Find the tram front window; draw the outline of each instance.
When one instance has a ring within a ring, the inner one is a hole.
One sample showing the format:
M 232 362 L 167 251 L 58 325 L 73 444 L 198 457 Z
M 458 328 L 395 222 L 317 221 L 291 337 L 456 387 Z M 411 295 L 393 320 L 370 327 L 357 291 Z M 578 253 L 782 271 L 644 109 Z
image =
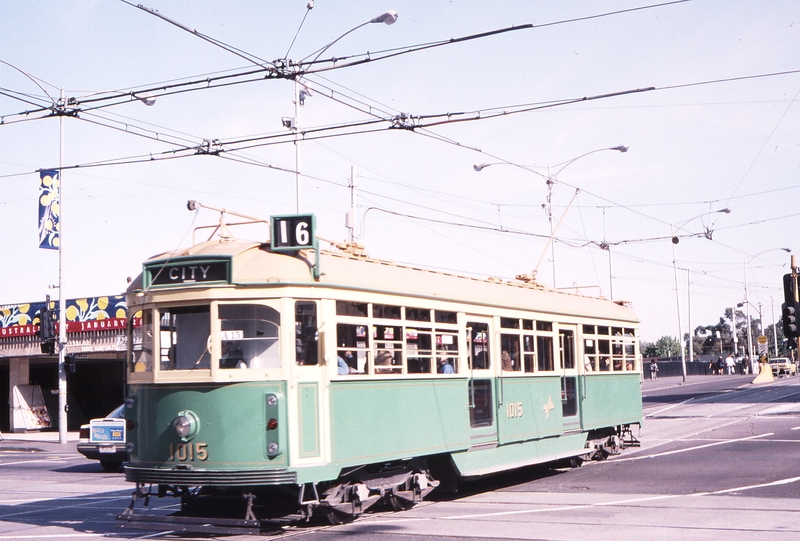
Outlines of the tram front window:
M 153 349 L 154 345 L 153 322 L 153 315 L 152 310 L 149 309 L 136 312 L 128 321 L 128 326 L 127 330 L 131 347 L 130 368 L 131 372 L 152 372 L 153 368 Z
M 161 310 L 160 341 L 160 370 L 179 370 L 210 369 L 210 311 L 208 306 L 193 306 L 195 307 L 165 308 Z
M 281 365 L 278 341 L 280 316 L 277 310 L 267 306 L 252 304 L 224 304 L 219 306 L 219 314 L 221 329 L 221 355 L 218 366 L 223 369 L 248 368 L 277 368 Z

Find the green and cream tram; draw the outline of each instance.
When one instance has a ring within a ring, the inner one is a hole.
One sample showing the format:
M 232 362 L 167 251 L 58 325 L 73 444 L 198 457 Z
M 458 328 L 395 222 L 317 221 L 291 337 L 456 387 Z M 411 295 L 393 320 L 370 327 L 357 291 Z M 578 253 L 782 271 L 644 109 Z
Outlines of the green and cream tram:
M 138 485 L 131 506 L 121 517 L 126 522 L 138 520 L 133 503 L 154 494 L 180 496 L 187 515 L 195 501 L 234 493 L 247 502 L 244 525 L 257 529 L 259 520 L 269 512 L 266 493 L 283 492 L 306 514 L 324 513 L 333 521 L 350 520 L 380 500 L 402 510 L 422 499 L 433 488 L 522 466 L 612 452 L 629 429 L 642 421 L 637 318 L 628 307 L 605 299 L 555 292 L 529 282 L 476 279 L 373 260 L 354 249 L 322 251 L 315 247 L 285 251 L 272 243 L 244 242 L 224 237 L 152 258 L 129 288 L 129 393 L 126 399 L 130 461 L 125 477 Z

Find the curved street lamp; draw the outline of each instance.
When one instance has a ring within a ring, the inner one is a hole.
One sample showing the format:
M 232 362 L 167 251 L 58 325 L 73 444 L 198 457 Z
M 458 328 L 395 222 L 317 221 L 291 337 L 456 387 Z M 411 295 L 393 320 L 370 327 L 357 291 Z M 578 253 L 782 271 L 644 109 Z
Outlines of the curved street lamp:
M 354 27 L 341 35 L 320 49 L 312 53 L 300 61 L 300 63 L 304 63 L 307 59 L 313 55 L 316 55 L 310 63 L 312 64 L 318 60 L 320 56 L 332 46 L 347 35 L 360 28 L 369 24 L 383 23 L 387 25 L 391 25 L 395 23 L 399 16 L 396 11 L 390 10 L 382 14 Z
M 745 299 L 744 303 L 746 307 L 747 330 L 748 352 L 748 359 L 752 366 L 753 353 L 752 342 L 752 328 L 749 310 L 751 304 L 749 298 L 747 272 L 747 266 L 749 262 L 764 254 L 772 251 L 781 250 L 787 253 L 791 253 L 791 248 L 774 248 L 765 250 L 748 258 L 744 257 Z M 777 339 L 776 337 L 775 342 L 776 354 L 777 352 Z M 777 335 L 775 327 L 772 332 Z M 761 322 L 763 327 L 763 319 Z
M 301 211 L 301 184 L 299 147 L 300 141 L 299 107 L 303 105 L 306 96 L 310 95 L 308 89 L 300 83 L 296 75 L 294 79 L 295 87 L 294 97 L 295 115 L 293 118 L 284 118 L 282 121 L 284 126 L 294 132 L 295 156 L 296 211 L 299 215 Z M 307 61 L 310 56 L 317 55 L 308 63 L 312 64 L 318 60 L 321 55 L 337 42 L 349 34 L 360 28 L 369 24 L 382 23 L 389 25 L 395 24 L 399 16 L 396 11 L 390 10 L 382 14 L 352 28 L 318 50 L 312 53 L 300 61 L 296 63 L 298 67 Z M 307 6 L 309 10 L 314 7 L 312 1 Z
M 566 161 L 553 165 L 546 166 L 547 171 L 546 175 L 535 170 L 534 168 L 544 168 L 545 166 L 541 166 L 523 165 L 505 161 L 501 162 L 479 163 L 473 165 L 473 169 L 478 173 L 487 167 L 495 165 L 509 165 L 517 167 L 533 173 L 546 179 L 547 187 L 548 191 L 546 201 L 546 208 L 550 229 L 550 235 L 542 257 L 549 246 L 551 254 L 553 281 L 553 288 L 557 290 L 556 279 L 556 266 L 554 248 L 554 237 L 557 227 L 554 230 L 552 211 L 552 187 L 557 181 L 557 175 L 568 166 L 586 156 L 596 153 L 610 150 L 624 153 L 628 151 L 630 147 L 623 145 L 613 147 L 597 149 L 585 153 Z M 541 257 L 533 273 L 533 278 L 535 280 L 541 260 Z M 559 169 L 553 173 L 550 171 L 557 166 Z

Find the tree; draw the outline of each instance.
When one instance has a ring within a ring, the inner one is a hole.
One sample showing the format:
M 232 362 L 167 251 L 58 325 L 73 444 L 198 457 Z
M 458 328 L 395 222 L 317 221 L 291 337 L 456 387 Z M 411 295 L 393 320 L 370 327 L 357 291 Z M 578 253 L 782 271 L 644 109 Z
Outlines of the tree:
M 671 357 L 680 355 L 681 346 L 678 340 L 672 337 L 664 335 L 654 343 L 643 342 L 640 346 L 644 357 Z

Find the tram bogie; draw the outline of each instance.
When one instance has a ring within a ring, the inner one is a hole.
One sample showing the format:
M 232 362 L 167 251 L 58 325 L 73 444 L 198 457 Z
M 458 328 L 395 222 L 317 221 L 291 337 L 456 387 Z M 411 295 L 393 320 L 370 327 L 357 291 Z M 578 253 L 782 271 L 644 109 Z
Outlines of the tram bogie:
M 539 463 L 607 456 L 633 441 L 629 427 L 642 421 L 637 321 L 630 308 L 607 300 L 560 293 L 527 283 L 478 280 L 394 265 L 347 253 L 273 250 L 266 244 L 242 242 L 225 238 L 151 259 L 129 289 L 128 409 L 130 462 L 125 479 L 138 484 L 133 503 L 120 519 L 139 528 L 146 520 L 135 514 L 134 505 L 153 496 L 181 497 L 180 528 L 188 528 L 189 515 L 204 514 L 215 497 L 240 508 L 240 526 L 249 528 L 287 506 L 306 518 L 320 514 L 335 523 L 350 521 L 378 503 L 394 510 L 408 509 L 435 489 L 455 489 L 459 481 Z M 216 528 L 236 528 L 223 520 Z

